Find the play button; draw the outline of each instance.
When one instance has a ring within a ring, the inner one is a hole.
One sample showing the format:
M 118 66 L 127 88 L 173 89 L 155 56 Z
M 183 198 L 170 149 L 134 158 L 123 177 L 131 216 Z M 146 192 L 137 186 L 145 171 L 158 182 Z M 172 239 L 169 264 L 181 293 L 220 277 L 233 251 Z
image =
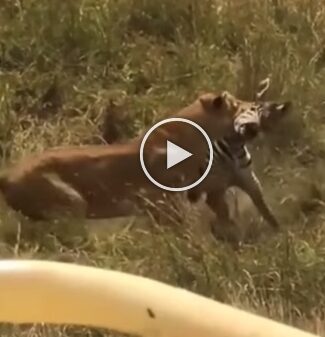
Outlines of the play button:
M 167 169 L 171 168 L 172 167 L 186 159 L 192 156 L 193 154 L 189 152 L 175 144 L 167 140 Z
M 179 192 L 186 191 L 200 184 L 207 176 L 212 166 L 213 160 L 213 150 L 211 141 L 208 135 L 201 126 L 190 120 L 178 117 L 174 117 L 160 121 L 149 129 L 142 139 L 140 147 L 140 161 L 141 167 L 145 175 L 155 186 L 168 191 Z

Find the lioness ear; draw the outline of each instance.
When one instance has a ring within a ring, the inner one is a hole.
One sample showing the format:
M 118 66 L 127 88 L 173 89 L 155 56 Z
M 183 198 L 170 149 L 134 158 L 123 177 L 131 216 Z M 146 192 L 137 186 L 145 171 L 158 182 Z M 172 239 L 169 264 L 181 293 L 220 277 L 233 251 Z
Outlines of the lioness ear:
M 258 84 L 257 92 L 256 92 L 255 96 L 255 100 L 259 100 L 263 99 L 263 98 L 268 90 L 270 86 L 270 77 L 267 77 Z
M 221 93 L 221 95 L 209 94 L 211 93 L 207 94 L 204 94 L 199 97 L 199 100 L 205 110 L 209 112 L 221 109 L 224 103 L 224 98 Z
M 220 95 L 213 98 L 212 103 L 212 105 L 214 109 L 218 109 L 222 108 L 222 107 L 224 103 L 224 97 L 221 95 Z
M 206 111 L 211 111 L 222 110 L 223 107 L 227 105 L 227 102 L 228 92 L 225 91 L 218 95 L 214 94 L 205 94 L 200 96 L 199 99 L 200 102 Z

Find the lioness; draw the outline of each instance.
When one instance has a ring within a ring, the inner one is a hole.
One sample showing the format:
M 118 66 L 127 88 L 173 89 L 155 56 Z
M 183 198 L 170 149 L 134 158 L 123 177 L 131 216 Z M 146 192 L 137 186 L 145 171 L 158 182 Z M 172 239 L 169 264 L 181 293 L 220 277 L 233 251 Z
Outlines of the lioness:
M 106 218 L 123 216 L 132 214 L 135 210 L 136 195 L 141 190 L 150 190 L 156 195 L 163 193 L 150 182 L 141 169 L 139 157 L 139 149 L 141 141 L 145 133 L 125 144 L 75 147 L 59 147 L 48 150 L 41 154 L 29 157 L 14 165 L 2 174 L 0 178 L 0 189 L 6 201 L 12 208 L 28 217 L 36 220 L 47 219 L 63 215 L 91 218 Z M 173 124 L 169 123 L 163 125 L 150 140 L 147 145 L 144 153 L 148 170 L 165 184 L 171 184 L 180 179 L 184 181 L 193 181 L 197 176 L 206 152 L 206 144 L 193 129 L 184 127 L 183 123 Z M 186 118 L 200 125 L 212 139 L 218 139 L 232 132 L 235 119 L 241 114 L 241 102 L 225 90 L 220 94 L 208 93 L 200 96 L 196 101 L 172 116 Z M 199 153 L 196 163 L 192 161 L 191 167 L 179 164 L 175 169 L 169 172 L 165 168 L 165 151 L 167 139 L 175 142 L 180 146 L 186 145 L 193 152 Z

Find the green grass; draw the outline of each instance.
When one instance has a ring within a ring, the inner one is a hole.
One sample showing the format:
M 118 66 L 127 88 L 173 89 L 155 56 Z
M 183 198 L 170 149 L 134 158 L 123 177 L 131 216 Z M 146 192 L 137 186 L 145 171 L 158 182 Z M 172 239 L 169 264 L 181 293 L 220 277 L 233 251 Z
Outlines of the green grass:
M 226 89 L 245 99 L 250 99 L 258 82 L 271 73 L 272 79 L 269 97 L 293 101 L 294 107 L 292 114 L 278 129 L 252 144 L 257 172 L 262 180 L 267 198 L 285 227 L 284 233 L 269 236 L 267 225 L 259 221 L 253 208 L 247 207 L 241 224 L 247 239 L 240 251 L 235 252 L 227 245 L 214 242 L 198 209 L 193 209 L 183 223 L 159 227 L 153 224 L 141 229 L 135 227 L 105 236 L 80 237 L 75 224 L 61 228 L 62 236 L 46 235 L 49 224 L 43 224 L 36 241 L 24 237 L 26 230 L 36 224 L 20 222 L 3 206 L 1 221 L 2 240 L 0 250 L 2 257 L 30 257 L 46 259 L 62 259 L 121 270 L 152 277 L 319 333 L 324 332 L 325 282 L 325 223 L 324 218 L 325 180 L 324 165 L 325 155 L 324 132 L 325 51 L 324 47 L 325 13 L 322 1 L 200 0 L 163 1 L 143 0 L 46 0 L 14 1 L 4 0 L 0 8 L 0 151 L 2 166 L 29 153 L 41 151 L 55 145 L 99 143 L 129 138 L 157 120 L 164 113 L 188 104 L 201 92 Z M 106 332 L 71 328 L 29 327 L 19 328 L 6 325 L 1 327 L 1 336 L 103 336 Z

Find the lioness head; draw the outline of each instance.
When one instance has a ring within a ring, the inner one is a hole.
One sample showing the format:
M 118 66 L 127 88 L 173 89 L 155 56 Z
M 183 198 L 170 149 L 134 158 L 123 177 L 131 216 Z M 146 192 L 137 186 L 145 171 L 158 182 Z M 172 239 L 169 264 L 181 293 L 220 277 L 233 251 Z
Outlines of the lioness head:
M 269 130 L 276 125 L 278 121 L 282 119 L 291 109 L 291 102 L 279 103 L 272 101 L 264 101 L 262 100 L 269 88 L 270 83 L 270 79 L 268 78 L 260 82 L 255 97 L 252 101 L 245 101 L 237 98 L 226 90 L 218 94 L 207 93 L 200 96 L 199 100 L 206 112 L 217 117 L 218 117 L 218 122 L 223 124 L 242 136 L 247 140 L 250 140 L 257 136 L 260 131 L 265 131 Z
M 204 94 L 199 97 L 199 101 L 204 109 L 204 111 L 212 116 L 214 116 L 218 119 L 218 123 L 223 125 L 231 130 L 233 128 L 233 124 L 235 119 L 241 110 L 239 109 L 240 105 L 240 101 L 234 96 L 227 91 L 223 91 L 219 94 L 215 94 L 211 93 Z
M 207 93 L 200 96 L 199 100 L 203 107 L 206 112 L 216 114 L 220 116 L 224 115 L 230 117 L 234 117 L 236 113 L 237 109 L 237 99 L 227 91 L 224 91 L 219 94 Z

